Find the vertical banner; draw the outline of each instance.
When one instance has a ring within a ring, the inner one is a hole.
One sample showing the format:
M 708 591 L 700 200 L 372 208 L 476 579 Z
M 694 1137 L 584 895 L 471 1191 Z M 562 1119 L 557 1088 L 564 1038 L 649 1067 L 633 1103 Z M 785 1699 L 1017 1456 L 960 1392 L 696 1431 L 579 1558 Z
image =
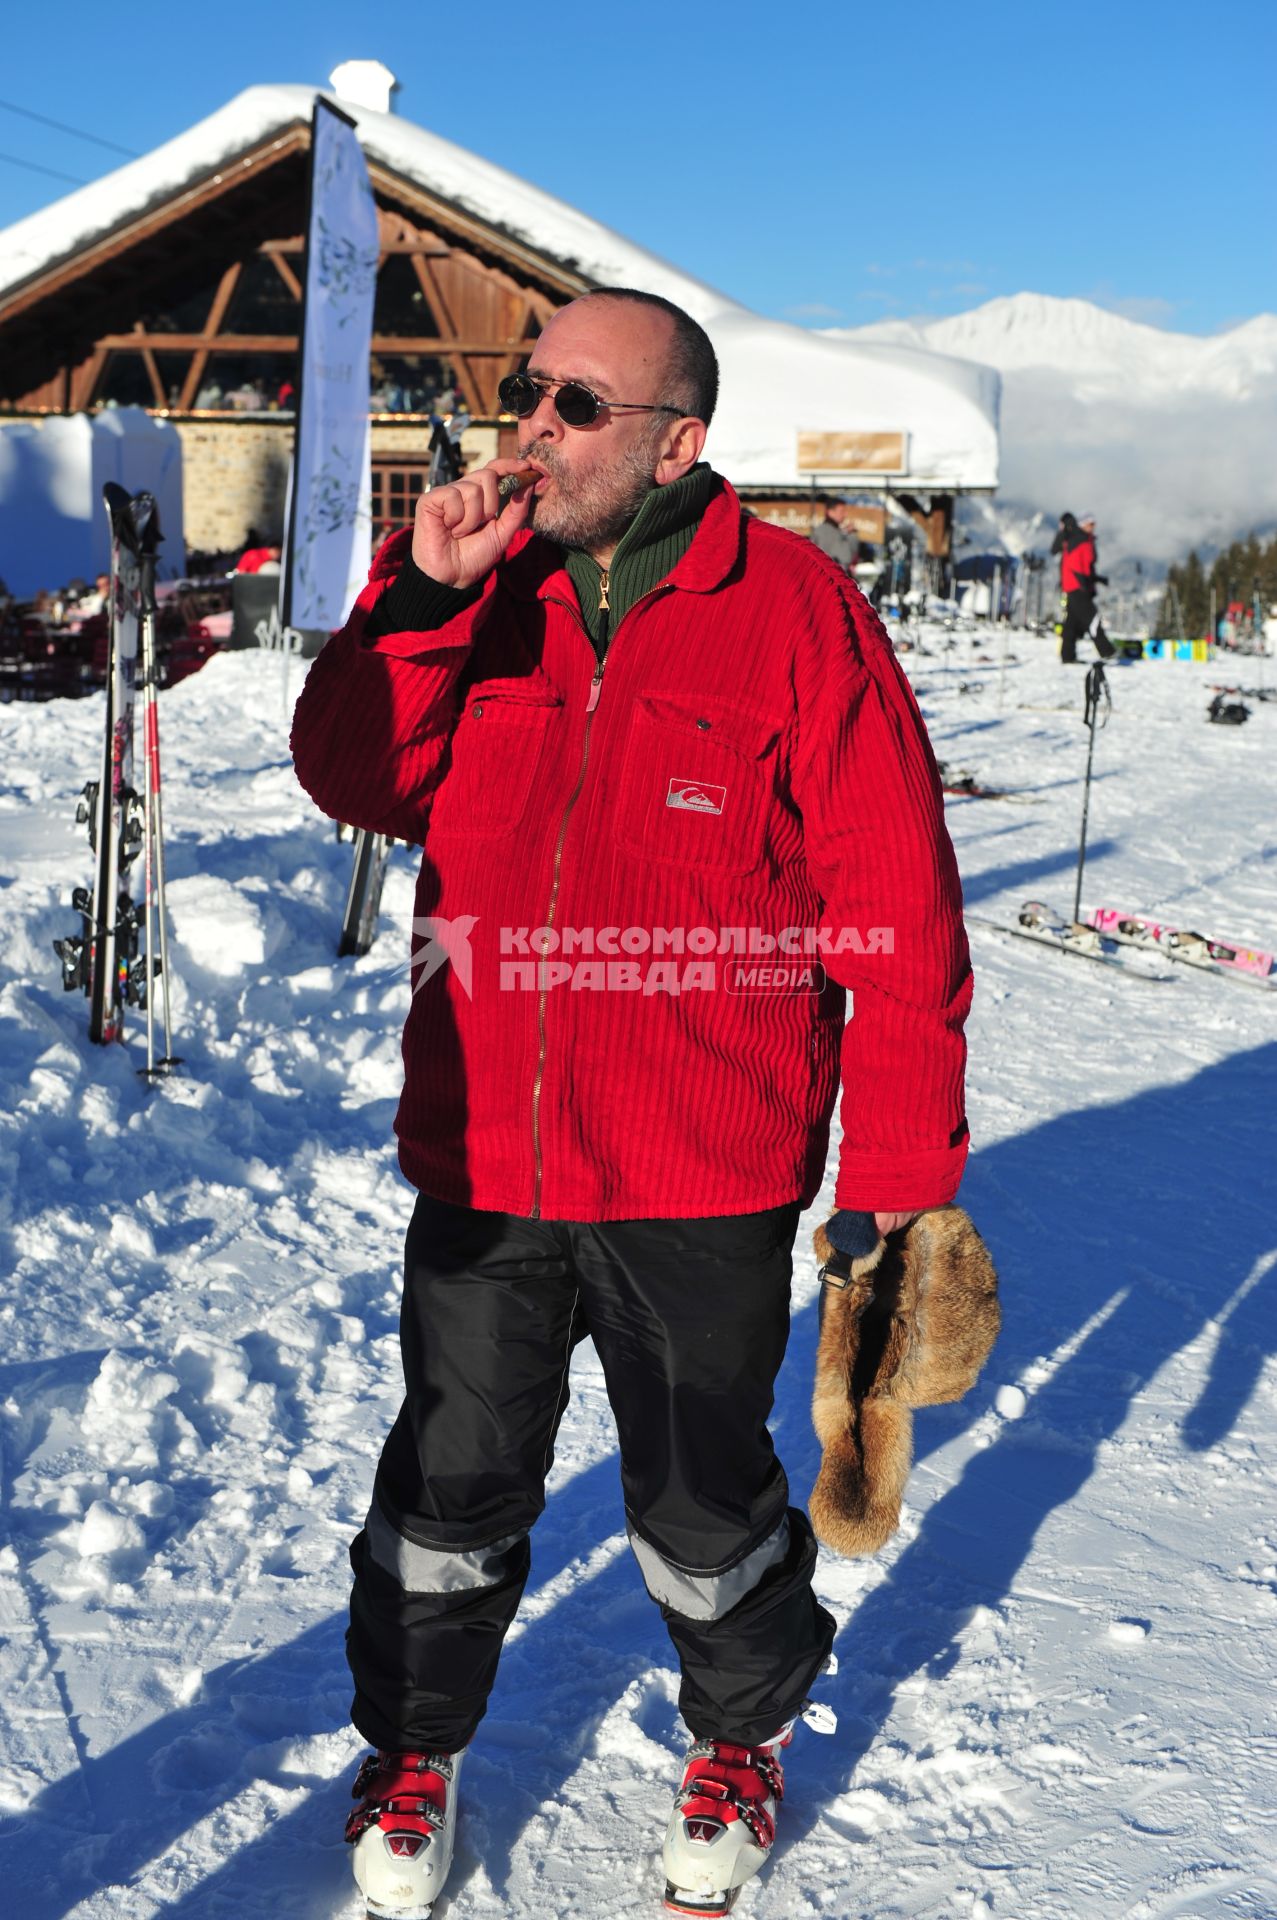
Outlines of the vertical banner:
M 371 539 L 369 375 L 373 308 L 379 249 L 376 207 L 354 121 L 317 96 L 312 123 L 311 172 L 294 456 L 291 476 L 287 545 L 281 577 L 281 616 L 283 627 L 330 630 L 342 624 L 368 573 Z

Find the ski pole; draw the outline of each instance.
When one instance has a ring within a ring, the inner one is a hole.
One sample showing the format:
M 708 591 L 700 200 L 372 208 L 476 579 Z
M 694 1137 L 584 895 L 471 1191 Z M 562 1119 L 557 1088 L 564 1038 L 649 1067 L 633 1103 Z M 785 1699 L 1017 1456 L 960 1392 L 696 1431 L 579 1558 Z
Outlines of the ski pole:
M 1111 698 L 1102 662 L 1097 661 L 1088 669 L 1085 686 L 1084 724 L 1089 732 L 1080 838 L 1072 921 L 1077 924 L 1080 917 L 1080 900 L 1085 857 L 1094 743 L 1097 724 L 1104 725 L 1112 705 Z M 1105 718 L 1099 721 L 1102 701 Z
M 142 663 L 144 887 L 143 927 L 147 1065 L 143 1072 L 148 1079 L 155 1074 L 153 897 L 155 862 L 155 824 L 154 820 L 156 700 L 155 675 L 155 554 L 153 545 L 144 539 L 141 561 L 141 641 Z

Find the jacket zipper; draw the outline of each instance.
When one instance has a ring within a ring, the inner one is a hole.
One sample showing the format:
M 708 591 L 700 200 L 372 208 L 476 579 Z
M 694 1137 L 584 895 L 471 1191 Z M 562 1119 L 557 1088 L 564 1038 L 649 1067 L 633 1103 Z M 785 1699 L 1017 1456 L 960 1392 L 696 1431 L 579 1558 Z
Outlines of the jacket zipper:
M 598 704 L 607 654 L 603 653 L 593 674 L 585 710 L 585 728 L 577 780 L 565 806 L 556 841 L 548 906 L 542 925 L 548 929 L 553 927 L 561 876 L 561 858 L 568 822 L 583 786 L 588 764 L 592 718 Z M 542 980 L 538 990 L 538 1058 L 532 1088 L 532 1136 L 534 1167 L 534 1185 L 530 1218 L 539 1219 L 543 1168 L 539 1118 L 540 1099 L 547 1046 L 546 1023 L 547 988 Z M 608 597 L 609 569 L 602 569 L 600 577 L 600 644 L 607 645 L 610 610 Z M 578 624 L 588 641 L 590 637 L 577 609 L 556 598 L 554 603 L 564 607 Z M 663 589 L 663 584 L 642 597 L 627 613 L 626 618 L 645 600 Z M 545 954 L 538 957 L 538 966 L 545 965 Z

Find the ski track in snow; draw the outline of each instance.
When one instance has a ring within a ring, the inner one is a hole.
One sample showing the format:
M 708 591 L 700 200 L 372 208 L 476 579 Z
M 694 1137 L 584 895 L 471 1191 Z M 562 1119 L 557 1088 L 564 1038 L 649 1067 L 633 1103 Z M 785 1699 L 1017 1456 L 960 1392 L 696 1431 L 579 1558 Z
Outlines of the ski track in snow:
M 292 780 L 280 659 L 221 657 L 161 702 L 173 919 L 172 985 L 181 1077 L 146 1090 L 137 1017 L 126 1049 L 90 1047 L 83 999 L 61 993 L 52 949 L 89 862 L 73 801 L 101 750 L 99 700 L 0 711 L 0 857 L 6 940 L 0 956 L 0 1229 L 7 1255 L 0 1368 L 0 1872 L 25 1920 L 356 1914 L 340 1830 L 359 1741 L 346 1723 L 346 1557 L 396 1399 L 399 1242 L 411 1203 L 392 1152 L 414 861 L 393 855 L 377 947 L 357 963 L 333 957 L 350 856 Z M 754 1917 L 1269 1920 L 1277 1913 L 1277 1525 L 1273 1496 L 1277 1255 L 1277 994 L 1187 971 L 1155 989 L 974 926 L 970 1166 L 962 1197 L 992 1245 L 1004 1283 L 1005 1331 L 982 1381 L 963 1404 L 918 1415 L 916 1461 L 899 1536 L 867 1563 L 821 1558 L 819 1591 L 840 1620 L 840 1672 L 820 1689 L 841 1717 L 834 1739 L 799 1733 L 776 1859 L 739 1905 Z M 613 1435 L 597 1363 L 580 1352 L 528 1594 L 465 1774 L 457 1863 L 438 1920 L 659 1912 L 657 1850 L 683 1745 L 668 1644 L 624 1544 Z M 1097 739 L 1085 902 L 1126 905 L 1270 947 L 1277 935 L 1277 708 L 1232 731 L 1206 725 L 1207 681 L 1263 673 L 1253 661 L 1239 673 L 1153 662 L 1111 672 L 1115 712 Z M 1004 670 L 997 638 L 932 626 L 906 660 L 940 755 L 1034 802 L 951 800 L 949 814 L 971 910 L 1004 920 L 1030 895 L 1070 908 L 1084 756 L 1081 672 L 1056 665 L 1048 642 L 1013 633 Z M 799 1233 L 793 1342 L 773 1424 L 800 1498 L 818 1464 L 808 1416 L 816 1286 L 809 1231 L 828 1209 L 833 1177 Z

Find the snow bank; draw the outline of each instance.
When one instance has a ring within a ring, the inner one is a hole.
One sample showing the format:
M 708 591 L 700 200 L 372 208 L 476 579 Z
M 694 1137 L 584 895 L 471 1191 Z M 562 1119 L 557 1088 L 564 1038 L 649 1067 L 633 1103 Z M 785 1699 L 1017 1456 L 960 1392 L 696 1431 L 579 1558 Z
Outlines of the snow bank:
M 88 581 L 109 568 L 110 539 L 101 492 L 106 481 L 115 481 L 131 493 L 145 488 L 156 495 L 164 538 L 160 553 L 160 571 L 171 578 L 180 576 L 185 566 L 181 439 L 172 422 L 152 418 L 142 407 L 110 408 L 91 418 L 84 414 L 50 417 L 42 421 L 0 422 L 0 577 L 18 598 L 80 578 Z

